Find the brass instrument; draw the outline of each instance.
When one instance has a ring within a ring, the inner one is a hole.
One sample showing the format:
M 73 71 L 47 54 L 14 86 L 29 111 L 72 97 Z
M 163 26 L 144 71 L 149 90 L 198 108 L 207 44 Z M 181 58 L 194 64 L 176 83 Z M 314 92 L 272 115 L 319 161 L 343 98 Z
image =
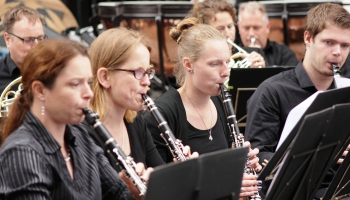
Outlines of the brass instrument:
M 86 108 L 82 110 L 85 115 L 85 118 L 88 123 L 95 131 L 104 143 L 107 148 L 109 153 L 114 156 L 117 161 L 116 165 L 117 164 L 125 175 L 127 177 L 131 179 L 140 192 L 140 196 L 144 196 L 146 192 L 147 189 L 146 182 L 142 180 L 140 176 L 136 173 L 135 168 L 136 170 L 136 163 L 134 162 L 132 157 L 126 155 L 102 123 L 98 120 L 99 116 L 94 112 Z
M 234 60 L 238 58 L 239 58 L 241 54 L 248 54 L 244 49 L 240 47 L 236 44 L 230 39 L 228 37 L 227 42 L 230 44 L 235 48 L 239 51 L 238 52 L 231 56 L 230 59 L 229 67 L 232 68 L 249 68 L 252 63 L 246 58 L 242 60 L 236 61 Z
M 227 42 L 230 44 L 239 51 L 230 57 L 230 61 L 228 65 L 228 68 L 230 72 L 232 68 L 249 68 L 249 67 L 252 63 L 246 58 L 242 60 L 235 61 L 235 59 L 240 58 L 241 56 L 241 54 L 248 54 L 244 49 L 240 47 L 236 44 L 229 38 L 228 37 Z M 228 87 L 229 79 L 228 77 L 224 83 L 225 86 Z
M 21 80 L 22 82 L 22 77 L 18 77 L 18 78 L 12 81 L 3 91 L 0 98 L 0 117 L 7 117 L 9 112 L 9 108 L 13 103 L 15 99 L 19 96 L 22 89 L 22 85 Z M 12 87 L 16 85 L 16 84 L 20 84 L 18 85 L 18 89 L 15 91 L 11 90 Z
M 242 148 L 244 145 L 244 137 L 242 133 L 240 133 L 233 107 L 230 93 L 226 86 L 222 84 L 220 84 L 221 94 L 220 96 L 224 106 L 225 112 L 225 114 L 227 118 L 227 124 L 229 127 L 231 134 L 232 140 L 233 138 L 232 148 Z M 243 171 L 247 174 L 251 174 L 256 175 L 256 173 L 254 169 L 246 165 Z M 256 200 L 261 200 L 261 198 L 259 194 L 249 197 L 249 199 Z

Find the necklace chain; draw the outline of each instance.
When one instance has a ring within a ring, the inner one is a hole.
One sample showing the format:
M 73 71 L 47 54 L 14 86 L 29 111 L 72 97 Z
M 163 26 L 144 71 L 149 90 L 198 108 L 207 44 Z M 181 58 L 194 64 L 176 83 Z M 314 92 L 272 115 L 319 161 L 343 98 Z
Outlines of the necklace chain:
M 189 100 L 196 111 L 200 117 L 206 129 L 208 130 L 209 134 L 209 140 L 211 140 L 212 142 L 213 138 L 211 132 L 212 128 L 208 129 L 201 115 L 194 105 L 193 103 L 187 94 L 185 90 L 184 92 L 186 96 Z M 212 127 L 212 121 L 213 117 L 212 112 L 210 105 L 210 100 L 209 103 L 209 107 L 211 114 L 211 122 L 210 127 Z

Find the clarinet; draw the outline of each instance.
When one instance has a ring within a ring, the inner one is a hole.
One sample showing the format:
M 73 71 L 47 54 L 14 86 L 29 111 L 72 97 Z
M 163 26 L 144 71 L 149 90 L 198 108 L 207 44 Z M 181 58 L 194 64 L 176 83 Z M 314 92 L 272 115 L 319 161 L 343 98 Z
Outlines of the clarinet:
M 83 112 L 86 116 L 85 118 L 88 123 L 96 132 L 100 138 L 104 141 L 109 153 L 111 153 L 117 161 L 117 165 L 119 165 L 122 171 L 125 175 L 127 177 L 132 180 L 134 184 L 138 189 L 140 192 L 139 196 L 144 196 L 146 192 L 147 188 L 146 184 L 136 172 L 135 169 L 136 169 L 136 165 L 132 157 L 126 155 L 105 127 L 98 119 L 99 118 L 98 114 L 84 107 Z
M 335 88 L 338 88 L 337 81 L 334 79 L 339 78 L 341 77 L 340 73 L 341 73 L 340 67 L 337 65 L 332 63 L 333 72 L 334 82 Z
M 332 64 L 334 77 L 338 77 L 342 76 L 340 75 L 341 71 L 339 66 L 335 64 Z
M 229 91 L 224 84 L 220 84 L 221 94 L 221 98 L 223 102 L 224 107 L 226 116 L 227 118 L 227 124 L 229 127 L 231 134 L 232 140 L 233 138 L 232 148 L 242 148 L 244 145 L 244 138 L 243 134 L 240 133 L 238 125 L 236 120 L 236 116 L 234 112 L 233 105 L 231 98 L 231 95 Z
M 231 134 L 232 140 L 233 138 L 232 148 L 242 148 L 244 145 L 244 137 L 242 133 L 240 133 L 233 107 L 233 104 L 231 99 L 231 95 L 229 91 L 224 84 L 220 84 L 221 94 L 221 98 L 223 102 L 225 112 L 227 119 L 227 124 L 229 127 Z M 256 175 L 256 172 L 250 167 L 246 165 L 244 169 L 244 172 L 248 174 L 252 174 Z M 259 194 L 250 197 L 250 199 L 257 200 L 261 200 L 261 198 Z
M 183 145 L 179 139 L 176 139 L 167 122 L 164 118 L 151 98 L 144 94 L 143 93 L 142 97 L 147 108 L 150 113 L 157 124 L 161 132 L 161 136 L 164 140 L 169 148 L 171 153 L 173 157 L 180 161 L 184 161 L 189 159 L 183 154 Z

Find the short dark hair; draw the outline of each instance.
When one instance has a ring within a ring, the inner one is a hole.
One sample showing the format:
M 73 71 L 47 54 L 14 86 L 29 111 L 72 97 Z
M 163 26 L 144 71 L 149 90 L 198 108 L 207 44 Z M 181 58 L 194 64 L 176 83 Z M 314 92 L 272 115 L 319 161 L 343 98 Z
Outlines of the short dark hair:
M 345 29 L 350 29 L 350 14 L 345 8 L 338 4 L 330 3 L 325 3 L 316 6 L 309 10 L 308 15 L 307 13 L 307 18 L 305 30 L 309 32 L 310 36 L 313 38 L 319 33 L 326 28 L 327 28 L 327 25 L 335 25 Z

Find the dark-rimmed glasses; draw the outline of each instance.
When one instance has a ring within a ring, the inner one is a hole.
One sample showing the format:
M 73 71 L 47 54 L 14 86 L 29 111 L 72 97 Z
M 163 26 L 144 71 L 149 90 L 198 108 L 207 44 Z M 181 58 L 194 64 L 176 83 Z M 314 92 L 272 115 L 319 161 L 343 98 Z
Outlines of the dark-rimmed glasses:
M 16 35 L 10 32 L 9 33 L 9 34 L 14 36 L 21 40 L 22 40 L 23 43 L 26 44 L 30 45 L 34 43 L 35 39 L 36 40 L 39 42 L 40 42 L 48 38 L 48 36 L 47 35 L 36 37 L 25 37 L 23 38 Z
M 152 79 L 153 78 L 155 74 L 155 70 L 153 69 L 147 69 L 146 71 L 142 68 L 140 68 L 135 70 L 121 69 L 113 69 L 110 71 L 122 71 L 131 72 L 133 73 L 135 78 L 138 80 L 142 80 L 146 74 L 148 75 L 149 79 Z

